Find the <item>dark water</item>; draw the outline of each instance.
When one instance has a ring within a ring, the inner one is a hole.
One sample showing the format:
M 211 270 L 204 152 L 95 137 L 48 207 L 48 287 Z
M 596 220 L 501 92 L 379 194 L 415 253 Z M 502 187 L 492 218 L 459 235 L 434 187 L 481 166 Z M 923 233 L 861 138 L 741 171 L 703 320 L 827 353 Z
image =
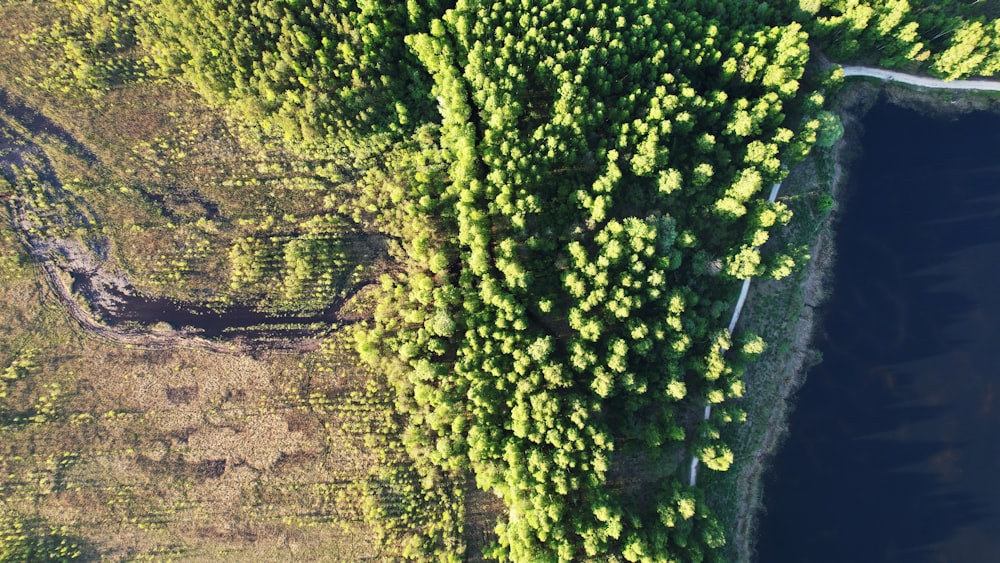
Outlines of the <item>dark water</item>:
M 837 232 L 837 255 L 833 295 L 826 307 L 820 349 L 825 361 L 810 372 L 790 422 L 791 432 L 765 488 L 766 514 L 762 517 L 758 548 L 760 562 L 1000 562 L 1000 239 L 1000 116 L 975 114 L 954 121 L 934 120 L 892 106 L 878 106 L 865 118 L 864 155 L 851 171 L 852 184 Z
M 134 293 L 127 294 L 105 287 L 102 291 L 114 297 L 117 306 L 109 307 L 101 305 L 98 300 L 90 300 L 91 306 L 104 323 L 112 327 L 130 326 L 145 330 L 161 322 L 211 340 L 241 340 L 248 344 L 268 342 L 275 339 L 290 340 L 315 336 L 329 328 L 330 324 L 339 321 L 338 312 L 346 298 L 339 299 L 325 311 L 297 313 L 293 312 L 277 313 L 246 305 L 210 306 L 145 296 Z M 88 295 L 94 292 L 91 279 L 85 275 L 71 274 L 73 278 L 73 290 Z M 349 297 L 364 285 L 360 285 L 348 293 Z

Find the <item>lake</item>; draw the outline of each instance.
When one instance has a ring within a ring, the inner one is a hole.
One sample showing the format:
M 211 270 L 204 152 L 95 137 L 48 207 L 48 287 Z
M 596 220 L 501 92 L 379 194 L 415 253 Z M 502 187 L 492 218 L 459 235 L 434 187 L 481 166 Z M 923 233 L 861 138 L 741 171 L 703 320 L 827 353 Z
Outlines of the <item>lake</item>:
M 810 371 L 790 420 L 790 434 L 775 461 L 765 487 L 766 512 L 760 520 L 757 559 L 762 562 L 1000 562 L 1000 315 L 1000 115 L 971 114 L 956 120 L 936 120 L 892 106 L 878 105 L 865 117 L 864 154 L 854 163 L 837 231 L 833 294 L 825 306 L 816 342 L 824 361 Z

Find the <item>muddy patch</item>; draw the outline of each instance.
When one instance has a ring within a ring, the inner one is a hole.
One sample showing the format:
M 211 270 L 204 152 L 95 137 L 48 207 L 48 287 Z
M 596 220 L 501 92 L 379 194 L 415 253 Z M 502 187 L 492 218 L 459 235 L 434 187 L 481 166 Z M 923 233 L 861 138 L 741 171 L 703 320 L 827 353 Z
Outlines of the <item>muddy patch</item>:
M 5 198 L 21 241 L 41 268 L 53 289 L 70 314 L 87 332 L 126 344 L 148 348 L 187 346 L 231 353 L 243 353 L 266 349 L 311 350 L 332 325 L 356 322 L 360 317 L 355 314 L 340 316 L 341 309 L 367 282 L 349 289 L 344 296 L 321 311 L 283 312 L 247 305 L 192 303 L 144 295 L 131 284 L 126 276 L 109 263 L 109 241 L 98 234 L 99 216 L 84 200 L 64 188 L 44 151 L 32 141 L 32 136 L 40 135 L 55 141 L 68 152 L 87 162 L 96 163 L 97 157 L 69 133 L 47 118 L 0 90 L 0 174 L 10 186 Z M 218 216 L 219 209 L 194 193 L 181 202 L 201 205 L 207 218 Z M 88 232 L 86 241 L 80 240 L 76 232 Z

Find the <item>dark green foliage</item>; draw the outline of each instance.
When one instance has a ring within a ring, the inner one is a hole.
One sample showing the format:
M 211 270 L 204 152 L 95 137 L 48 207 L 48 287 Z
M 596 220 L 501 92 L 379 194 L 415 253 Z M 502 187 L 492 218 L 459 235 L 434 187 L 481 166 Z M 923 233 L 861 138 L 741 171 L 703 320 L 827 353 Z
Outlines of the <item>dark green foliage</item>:
M 817 209 L 821 212 L 825 213 L 830 211 L 834 206 L 834 201 L 832 197 L 827 194 L 823 194 L 817 204 Z
M 819 124 L 819 128 L 817 131 L 816 144 L 821 147 L 828 148 L 833 146 L 844 135 L 844 127 L 839 117 L 834 113 L 827 111 L 822 111 L 817 117 Z
M 47 526 L 36 520 L 28 520 L 5 511 L 0 514 L 0 562 L 7 563 L 61 562 L 79 560 L 83 554 L 82 543 L 78 540 L 67 536 L 64 530 Z M 93 556 L 92 552 L 87 554 Z
M 930 0 L 866 0 L 846 2 L 841 0 L 802 0 L 796 16 L 819 43 L 826 54 L 840 62 L 877 55 L 877 64 L 891 68 L 910 67 L 926 69 L 946 79 L 956 79 L 976 75 L 990 75 L 1000 71 L 1000 21 L 984 2 L 966 2 Z
M 395 391 L 393 410 L 402 416 L 398 435 L 377 447 L 404 451 L 409 464 L 371 479 L 369 517 L 383 522 L 387 543 L 406 544 L 395 556 L 433 559 L 462 550 L 446 530 L 461 519 L 459 477 L 470 468 L 479 487 L 495 492 L 509 508 L 491 555 L 521 561 L 597 559 L 715 561 L 726 539 L 698 489 L 684 486 L 686 467 L 665 467 L 643 500 L 625 493 L 614 470 L 627 458 L 662 461 L 695 453 L 709 470 L 726 471 L 735 460 L 719 428 L 746 418 L 735 401 L 743 395 L 742 369 L 764 346 L 756 337 L 734 342 L 726 327 L 740 279 L 787 276 L 806 255 L 802 249 L 758 249 L 792 217 L 785 205 L 767 201 L 767 191 L 816 144 L 832 146 L 844 128 L 823 106 L 829 76 L 808 65 L 812 41 L 838 61 L 877 55 L 884 66 L 918 65 L 949 78 L 998 70 L 998 24 L 953 6 L 912 8 L 908 0 L 874 1 L 809 0 L 781 3 L 691 1 L 596 3 L 589 0 L 518 0 L 438 2 L 132 0 L 126 22 L 109 30 L 140 45 L 160 69 L 185 78 L 209 100 L 292 136 L 339 149 L 356 187 L 336 211 L 388 234 L 400 267 L 384 273 L 374 319 L 355 332 L 358 351 Z M 324 214 L 287 232 L 264 231 L 236 241 L 230 254 L 234 289 L 314 304 L 336 296 L 351 265 L 346 220 Z M 440 514 L 443 522 L 411 519 L 409 513 Z M 711 419 L 699 421 L 705 404 L 713 405 Z
M 736 279 L 765 272 L 756 250 L 772 227 L 788 220 L 785 208 L 759 199 L 761 192 L 783 176 L 781 161 L 801 158 L 820 124 L 807 118 L 819 108 L 800 92 L 809 49 L 799 25 L 728 29 L 695 13 L 664 6 L 591 6 L 585 2 L 527 5 L 500 2 L 485 6 L 461 2 L 425 32 L 406 39 L 433 80 L 432 92 L 440 105 L 441 125 L 417 135 L 403 152 L 433 148 L 442 156 L 401 158 L 394 173 L 409 173 L 410 180 L 388 185 L 389 199 L 414 212 L 414 221 L 390 220 L 403 235 L 410 272 L 387 279 L 374 327 L 358 336 L 360 351 L 396 382 L 398 408 L 411 414 L 412 427 L 404 436 L 410 452 L 450 468 L 472 467 L 479 486 L 495 491 L 510 507 L 493 554 L 515 560 L 573 560 L 619 553 L 632 560 L 673 556 L 692 561 L 707 558 L 725 539 L 698 496 L 673 483 L 663 494 L 669 499 L 683 495 L 683 511 L 666 505 L 663 516 L 625 503 L 607 484 L 617 451 L 675 448 L 698 450 L 710 468 L 724 470 L 733 459 L 712 428 L 684 428 L 678 417 L 686 405 L 719 404 L 742 393 L 739 374 L 722 353 L 730 344 L 724 326 Z M 736 411 L 722 409 L 713 426 L 739 419 Z

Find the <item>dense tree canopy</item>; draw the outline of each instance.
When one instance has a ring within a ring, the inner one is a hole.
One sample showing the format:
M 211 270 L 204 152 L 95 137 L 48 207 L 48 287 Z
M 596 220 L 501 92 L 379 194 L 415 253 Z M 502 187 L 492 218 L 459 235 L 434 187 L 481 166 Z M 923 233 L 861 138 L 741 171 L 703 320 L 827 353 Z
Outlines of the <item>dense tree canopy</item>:
M 135 2 L 145 15 L 136 30 L 156 63 L 166 70 L 180 72 L 211 100 L 234 105 L 249 116 L 275 123 L 310 139 L 322 138 L 343 129 L 352 131 L 404 127 L 411 121 L 410 112 L 422 110 L 430 105 L 422 95 L 422 77 L 415 72 L 415 61 L 401 41 L 406 34 L 426 28 L 430 18 L 442 9 L 433 2 L 388 3 L 363 0 L 356 2 L 228 2 L 177 0 L 146 2 Z
M 501 527 L 497 554 L 517 560 L 575 559 L 619 553 L 631 560 L 668 556 L 695 561 L 711 555 L 725 539 L 698 493 L 670 478 L 657 483 L 654 505 L 616 496 L 607 484 L 618 452 L 661 450 L 671 443 L 699 451 L 710 468 L 724 470 L 733 459 L 711 420 L 704 429 L 686 428 L 680 419 L 688 405 L 723 402 L 742 393 L 739 372 L 722 353 L 731 343 L 723 327 L 736 279 L 767 273 L 757 250 L 772 227 L 788 220 L 787 210 L 758 196 L 784 174 L 781 164 L 801 158 L 814 140 L 822 95 L 799 92 L 810 50 L 800 24 L 732 29 L 692 12 L 662 5 L 580 3 L 461 3 L 407 41 L 431 76 L 442 119 L 423 139 L 443 156 L 423 182 L 414 169 L 409 190 L 429 194 L 439 233 L 425 237 L 435 248 L 409 254 L 449 256 L 449 266 L 386 281 L 389 294 L 372 330 L 361 337 L 361 350 L 391 359 L 379 365 L 397 373 L 400 406 L 418 420 L 411 444 L 436 463 L 472 466 L 479 486 L 495 491 L 511 509 Z
M 989 12 L 989 3 L 922 0 L 810 0 L 799 3 L 801 19 L 809 31 L 820 43 L 827 54 L 839 60 L 875 56 L 879 64 L 891 67 L 921 66 L 943 78 L 956 79 L 978 74 L 989 75 L 1000 71 L 1000 14 Z

